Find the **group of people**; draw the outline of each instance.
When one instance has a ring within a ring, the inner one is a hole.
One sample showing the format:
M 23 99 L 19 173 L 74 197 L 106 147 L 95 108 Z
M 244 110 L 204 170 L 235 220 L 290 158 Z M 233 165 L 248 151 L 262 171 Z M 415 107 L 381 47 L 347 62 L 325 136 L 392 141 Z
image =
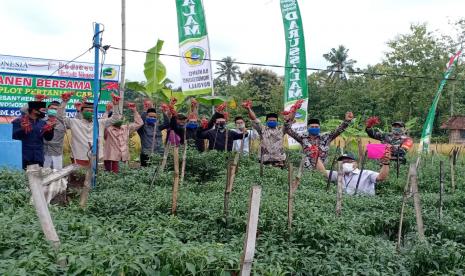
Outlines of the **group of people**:
M 283 112 L 284 121 L 281 125 L 278 113 L 268 113 L 263 123 L 255 115 L 250 101 L 245 101 L 241 106 L 246 110 L 253 129 L 247 129 L 245 119 L 241 116 L 234 118 L 235 129 L 227 129 L 228 115 L 223 104 L 217 107 L 210 120 L 198 118 L 198 103 L 192 98 L 190 113 L 186 115 L 177 113 L 173 102 L 161 105 L 161 115 L 150 101 L 144 101 L 144 110 L 140 115 L 135 104 L 128 102 L 127 106 L 133 113 L 133 121 L 127 124 L 120 111 L 120 98 L 112 93 L 112 103 L 107 105 L 106 111 L 102 118 L 98 119 L 99 133 L 98 142 L 99 156 L 104 162 L 105 170 L 118 173 L 120 161 L 125 162 L 129 160 L 129 141 L 132 134 L 137 132 L 141 140 L 140 165 L 148 167 L 151 155 L 164 153 L 170 147 L 185 145 L 196 149 L 201 152 L 206 150 L 231 151 L 249 154 L 253 140 L 260 140 L 259 162 L 283 169 L 287 158 L 285 148 L 285 136 L 293 137 L 301 146 L 305 157 L 304 168 L 314 169 L 333 180 L 337 179 L 337 173 L 327 171 L 325 167 L 331 142 L 348 128 L 354 117 L 351 112 L 347 112 L 343 121 L 336 129 L 327 133 L 320 133 L 320 120 L 313 118 L 308 121 L 306 133 L 298 133 L 292 128 L 296 111 L 300 107 L 299 102 L 288 111 Z M 43 97 L 28 103 L 21 116 L 13 121 L 13 139 L 22 140 L 23 168 L 33 164 L 60 170 L 63 165 L 63 147 L 68 129 L 71 133 L 71 138 L 67 139 L 70 145 L 72 162 L 85 167 L 89 167 L 93 142 L 93 104 L 85 99 L 81 102 L 74 104 L 78 114 L 73 118 L 66 117 L 66 106 L 74 93 L 70 92 L 61 95 L 62 102 L 53 101 L 46 105 Z M 414 145 L 412 139 L 406 135 L 405 125 L 401 122 L 394 122 L 390 133 L 383 133 L 372 128 L 380 121 L 375 117 L 367 120 L 366 131 L 369 136 L 387 145 L 385 155 L 380 159 L 381 168 L 379 172 L 357 169 L 356 157 L 348 152 L 337 159 L 343 163 L 344 178 L 344 190 L 350 194 L 358 192 L 371 195 L 375 194 L 375 184 L 388 178 L 390 160 L 399 160 L 404 164 L 406 152 Z

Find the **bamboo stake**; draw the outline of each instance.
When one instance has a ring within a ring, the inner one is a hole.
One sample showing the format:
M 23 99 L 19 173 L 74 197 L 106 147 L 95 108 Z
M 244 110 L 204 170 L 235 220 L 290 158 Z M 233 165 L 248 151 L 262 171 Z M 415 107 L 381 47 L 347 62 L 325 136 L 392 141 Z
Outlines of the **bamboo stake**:
M 27 167 L 27 174 L 29 183 L 29 187 L 31 191 L 33 199 L 33 203 L 43 231 L 45 236 L 47 240 L 51 242 L 54 249 L 57 251 L 60 245 L 60 241 L 55 229 L 43 192 L 42 181 L 39 169 L 41 168 L 37 165 L 31 165 Z
M 177 207 L 177 203 L 179 184 L 179 147 L 174 146 L 176 147 L 173 147 L 174 170 L 173 190 L 172 199 L 172 206 L 171 213 L 176 216 Z
M 292 230 L 293 215 L 294 207 L 294 203 L 295 193 L 298 188 L 299 185 L 301 180 L 306 157 L 307 156 L 303 155 L 300 163 L 296 177 L 293 180 L 292 164 L 289 165 L 289 176 L 288 174 L 289 182 L 288 204 L 288 233 L 290 234 Z
M 398 252 L 400 251 L 400 247 L 402 235 L 403 218 L 404 216 L 405 207 L 409 194 L 410 187 L 410 183 L 411 167 L 410 167 L 407 178 L 406 184 L 404 187 L 403 197 L 402 201 L 400 217 L 398 235 L 396 248 Z
M 444 184 L 444 177 L 443 172 L 444 162 L 442 161 L 440 161 L 440 174 L 439 178 L 440 182 L 439 199 L 439 219 L 442 220 L 443 216 L 443 202 Z
M 342 162 L 340 161 L 338 161 L 338 166 L 337 185 L 336 204 L 336 215 L 339 216 L 341 215 L 342 211 L 342 202 L 343 182 L 343 177 Z
M 187 140 L 187 132 L 185 128 L 184 130 L 184 144 L 182 160 L 181 173 L 181 178 L 180 183 L 183 184 L 185 173 L 186 164 L 187 150 L 188 145 Z
M 251 273 L 254 255 L 257 235 L 258 222 L 260 205 L 261 193 L 261 186 L 253 186 L 251 189 L 249 198 L 249 206 L 247 227 L 245 240 L 244 245 L 243 254 L 241 258 L 240 273 L 241 276 L 249 276 Z
M 418 236 L 419 234 L 419 238 L 422 242 L 425 238 L 424 233 L 424 228 L 421 210 L 420 196 L 419 194 L 417 182 L 417 173 L 415 165 L 412 170 L 411 177 L 411 185 L 414 203 L 416 217 Z

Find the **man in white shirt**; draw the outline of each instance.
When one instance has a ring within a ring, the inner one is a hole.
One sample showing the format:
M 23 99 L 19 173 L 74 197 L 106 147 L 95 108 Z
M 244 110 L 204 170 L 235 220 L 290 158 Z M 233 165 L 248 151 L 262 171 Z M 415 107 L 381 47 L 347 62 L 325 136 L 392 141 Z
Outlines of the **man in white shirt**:
M 72 95 L 72 93 L 64 93 L 62 96 L 62 103 L 57 112 L 57 118 L 65 123 L 66 128 L 71 130 L 71 152 L 72 156 L 71 156 L 73 163 L 86 167 L 90 166 L 90 157 L 93 141 L 93 103 L 89 102 L 84 102 L 81 108 L 80 113 L 82 114 L 82 118 L 70 118 L 66 117 L 65 112 L 66 106 Z M 105 128 L 113 124 L 122 118 L 119 107 L 119 97 L 112 95 L 113 99 L 113 115 L 109 118 L 103 118 L 98 120 L 99 129 L 98 146 L 98 158 L 103 160 L 104 155 L 103 152 L 104 146 L 103 148 L 104 132 Z
M 234 140 L 233 144 L 233 148 L 232 151 L 237 152 L 241 152 L 241 147 L 242 149 L 242 153 L 246 155 L 250 154 L 249 153 L 252 140 L 258 139 L 258 134 L 255 130 L 251 129 L 253 130 L 247 130 L 248 135 L 246 136 L 242 139 L 238 140 Z M 244 117 L 239 116 L 235 118 L 235 121 L 236 129 L 233 129 L 235 132 L 243 134 L 245 129 L 246 130 L 245 126 L 245 122 L 243 118 Z
M 347 153 L 340 156 L 336 161 L 342 161 L 343 171 L 343 189 L 345 193 L 351 195 L 358 194 L 371 195 L 369 196 L 375 195 L 375 185 L 380 182 L 388 179 L 389 175 L 390 148 L 388 146 L 384 156 L 380 159 L 382 166 L 379 172 L 368 170 L 361 170 L 357 168 L 357 164 L 355 156 L 351 153 Z M 319 158 L 316 167 L 316 169 L 322 173 L 325 177 L 329 177 L 330 171 L 326 170 L 322 162 Z M 331 181 L 336 182 L 338 175 L 337 171 L 333 171 L 331 174 Z M 357 182 L 359 183 L 357 187 Z

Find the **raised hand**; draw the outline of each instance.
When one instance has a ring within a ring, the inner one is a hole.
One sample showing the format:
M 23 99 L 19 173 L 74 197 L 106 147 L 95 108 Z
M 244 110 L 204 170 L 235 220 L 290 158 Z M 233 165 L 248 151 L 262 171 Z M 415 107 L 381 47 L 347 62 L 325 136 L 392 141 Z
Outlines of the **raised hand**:
M 42 94 L 39 94 L 35 95 L 35 100 L 38 101 L 42 101 L 49 98 L 48 96 Z
M 121 97 L 113 93 L 111 95 L 113 104 L 116 105 L 118 105 L 121 99 Z
M 136 104 L 132 102 L 128 102 L 127 105 L 128 109 L 129 109 L 134 112 L 138 111 L 137 110 Z
M 73 96 L 75 92 L 73 91 L 69 91 L 71 92 L 68 92 L 61 94 L 61 97 L 62 101 L 66 101 L 65 102 L 69 101 L 72 96 Z
M 373 117 L 369 117 L 371 118 L 367 119 L 366 123 L 366 127 L 368 128 L 372 128 L 374 126 L 379 124 L 380 122 L 379 118 L 375 116 Z
M 147 99 L 143 101 L 143 107 L 145 111 L 150 108 L 153 108 L 154 106 L 152 101 Z
M 110 112 L 113 108 L 113 104 L 111 103 L 107 103 L 106 106 L 106 112 Z
M 215 110 L 217 111 L 215 112 L 222 113 L 223 113 L 226 107 L 226 102 L 223 103 L 217 106 Z
M 250 110 L 252 107 L 252 102 L 249 98 L 248 100 L 243 101 L 241 104 L 242 107 L 248 110 Z
M 346 112 L 345 116 L 345 120 L 348 121 L 352 121 L 354 118 L 354 116 L 352 112 Z

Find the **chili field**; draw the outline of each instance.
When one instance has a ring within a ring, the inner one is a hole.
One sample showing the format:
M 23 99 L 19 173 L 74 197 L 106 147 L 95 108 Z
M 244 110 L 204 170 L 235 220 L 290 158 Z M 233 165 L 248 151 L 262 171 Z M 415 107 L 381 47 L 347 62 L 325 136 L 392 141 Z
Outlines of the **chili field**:
M 377 197 L 343 196 L 342 216 L 335 216 L 336 190 L 335 184 L 326 192 L 326 180 L 317 173 L 306 171 L 295 196 L 293 228 L 290 235 L 287 230 L 287 211 L 288 177 L 286 170 L 265 167 L 263 178 L 259 176 L 260 167 L 255 158 L 242 157 L 230 199 L 230 208 L 227 223 L 223 216 L 223 203 L 228 155 L 216 152 L 198 153 L 189 151 L 186 164 L 186 177 L 179 190 L 177 216 L 170 213 L 173 178 L 172 161 L 168 162 L 167 171 L 157 177 L 154 186 L 149 186 L 156 167 L 136 169 L 124 168 L 119 175 L 100 173 L 96 189 L 92 190 L 86 209 L 81 209 L 77 197 L 67 206 L 50 205 L 50 212 L 61 242 L 61 248 L 56 252 L 45 239 L 30 199 L 25 173 L 2 171 L 0 175 L 0 275 L 238 275 L 247 221 L 249 192 L 252 185 L 262 185 L 262 191 L 253 275 L 437 275 L 465 273 L 465 169 L 464 160 L 459 159 L 455 171 L 456 191 L 451 190 L 449 161 L 447 157 L 425 155 L 418 170 L 418 180 L 426 239 L 423 243 L 417 237 L 413 199 L 409 199 L 405 213 L 400 252 L 396 250 L 397 235 L 403 191 L 407 177 L 408 165 L 401 166 L 399 178 L 396 178 L 395 166 L 391 165 L 390 180 L 377 185 Z M 439 160 L 445 161 L 445 187 L 443 218 L 439 219 L 438 211 L 439 191 Z M 300 157 L 295 153 L 289 160 L 298 167 Z M 372 161 L 366 166 L 378 171 L 379 165 Z M 66 261 L 66 266 L 59 265 L 57 260 Z M 159 158 L 153 162 L 159 164 Z

